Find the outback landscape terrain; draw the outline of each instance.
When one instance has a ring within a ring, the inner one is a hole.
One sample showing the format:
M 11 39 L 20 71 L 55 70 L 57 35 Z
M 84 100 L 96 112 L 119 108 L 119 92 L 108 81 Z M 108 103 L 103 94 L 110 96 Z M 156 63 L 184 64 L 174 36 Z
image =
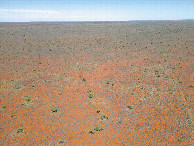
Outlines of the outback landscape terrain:
M 66 145 L 70 146 L 87 145 L 91 146 L 110 145 L 122 145 L 126 146 L 131 145 L 153 146 L 158 145 L 186 145 L 190 146 L 194 145 L 194 97 L 194 21 L 131 21 L 129 22 L 110 22 L 54 23 L 0 23 L 0 145 L 16 145 L 20 146 L 29 145 Z

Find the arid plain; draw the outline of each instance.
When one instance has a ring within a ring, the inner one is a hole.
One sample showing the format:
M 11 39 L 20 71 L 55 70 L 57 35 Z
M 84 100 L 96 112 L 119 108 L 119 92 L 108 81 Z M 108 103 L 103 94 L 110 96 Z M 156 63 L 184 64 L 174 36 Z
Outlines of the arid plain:
M 194 129 L 193 125 L 194 117 L 194 63 L 194 21 L 130 21 L 132 22 L 92 23 L 0 23 L 0 30 L 0 145 L 16 145 L 20 146 L 27 145 L 89 145 L 93 146 L 106 145 L 149 145 L 153 146 L 158 145 L 194 145 Z

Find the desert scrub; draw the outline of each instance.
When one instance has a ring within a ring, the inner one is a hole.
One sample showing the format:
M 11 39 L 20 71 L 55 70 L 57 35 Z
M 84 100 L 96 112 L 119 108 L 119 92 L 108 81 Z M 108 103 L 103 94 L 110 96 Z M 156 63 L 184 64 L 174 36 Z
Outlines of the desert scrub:
M 182 138 L 178 138 L 178 141 L 181 142 L 183 141 Z
M 194 88 L 194 86 L 192 85 L 190 85 L 189 88 Z
M 175 89 L 174 90 L 171 86 L 170 88 L 169 86 L 168 91 L 171 95 L 172 94 L 174 93 Z
M 31 98 L 26 98 L 26 102 L 32 101 L 31 100 Z
M 94 129 L 95 131 L 99 131 L 103 130 L 103 128 L 98 126 L 97 125 Z
M 128 105 L 127 108 L 131 109 L 135 108 L 131 105 Z
M 23 130 L 24 129 L 20 128 L 16 130 L 18 131 L 17 132 L 18 134 L 23 132 Z
M 181 83 L 182 83 L 182 80 L 178 79 L 178 82 Z
M 93 96 L 92 90 L 88 90 L 87 92 L 89 93 L 88 97 L 91 98 L 93 98 L 94 94 Z
M 82 81 L 86 81 L 86 78 L 83 78 Z
M 4 109 L 8 107 L 5 105 L 1 107 L 3 108 L 1 109 Z
M 20 89 L 22 87 L 20 86 L 15 86 L 15 89 Z
M 94 134 L 96 132 L 102 131 L 104 129 L 102 127 L 96 126 L 95 125 L 94 129 L 90 129 L 89 132 L 90 133 Z
M 102 114 L 100 118 L 102 120 L 107 120 L 108 118 L 109 117 L 105 114 Z
M 109 80 L 107 80 L 106 83 L 108 86 L 110 84 Z
M 90 133 L 94 134 L 95 132 L 95 130 L 94 129 L 90 129 L 89 132 Z
M 25 103 L 21 103 L 20 106 L 23 107 L 21 106 L 26 106 Z
M 65 143 L 62 139 L 61 141 L 60 139 L 59 144 L 64 144 Z
M 124 123 L 123 122 L 120 118 L 119 123 L 120 124 Z
M 59 111 L 58 110 L 58 108 L 56 107 L 52 107 L 54 108 L 51 108 L 52 113 Z

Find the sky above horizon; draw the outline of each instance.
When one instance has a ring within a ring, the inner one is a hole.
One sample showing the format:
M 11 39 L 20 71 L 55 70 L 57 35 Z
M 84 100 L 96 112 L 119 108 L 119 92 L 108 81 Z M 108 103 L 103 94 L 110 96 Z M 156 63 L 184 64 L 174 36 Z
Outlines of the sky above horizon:
M 194 19 L 194 0 L 0 0 L 0 22 L 19 22 L 42 21 L 117 21 L 140 20 L 175 20 L 190 19 Z

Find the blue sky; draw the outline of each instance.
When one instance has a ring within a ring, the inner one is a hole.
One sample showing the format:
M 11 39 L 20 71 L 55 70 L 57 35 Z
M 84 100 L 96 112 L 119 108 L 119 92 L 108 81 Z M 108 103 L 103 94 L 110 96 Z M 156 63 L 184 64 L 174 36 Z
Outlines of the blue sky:
M 171 20 L 190 19 L 194 19 L 194 0 L 0 0 L 0 22 L 17 22 L 40 21 L 116 21 L 139 20 Z

